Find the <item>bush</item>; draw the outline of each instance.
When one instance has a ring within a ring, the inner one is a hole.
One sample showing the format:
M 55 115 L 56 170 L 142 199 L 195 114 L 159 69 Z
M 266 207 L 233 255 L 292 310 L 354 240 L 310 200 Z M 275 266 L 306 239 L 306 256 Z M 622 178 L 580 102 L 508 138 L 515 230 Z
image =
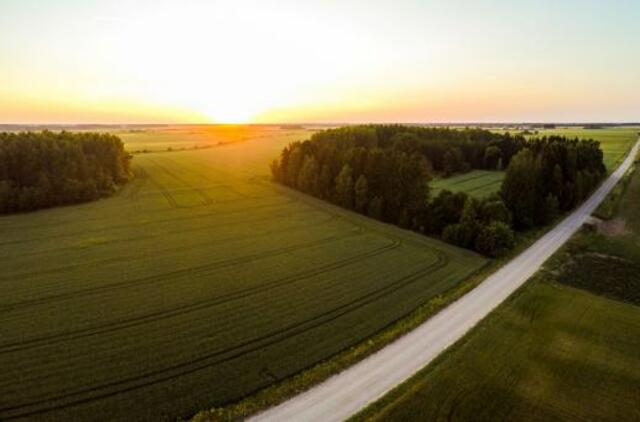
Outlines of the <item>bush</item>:
M 502 222 L 495 221 L 481 228 L 475 240 L 474 249 L 480 253 L 492 257 L 496 257 L 501 255 L 513 248 L 515 241 L 514 233 L 509 226 Z
M 473 246 L 475 235 L 475 231 L 473 226 L 469 224 L 463 223 L 458 223 L 447 226 L 443 231 L 442 235 L 442 239 L 447 242 L 464 248 L 470 248 Z

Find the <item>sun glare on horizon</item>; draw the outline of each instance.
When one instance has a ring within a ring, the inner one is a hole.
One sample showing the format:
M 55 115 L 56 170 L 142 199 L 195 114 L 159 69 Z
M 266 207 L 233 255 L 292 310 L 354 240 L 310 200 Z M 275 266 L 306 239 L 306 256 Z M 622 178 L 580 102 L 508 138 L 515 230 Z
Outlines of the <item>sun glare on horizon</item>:
M 209 123 L 230 124 L 246 124 L 251 123 L 255 115 L 247 108 L 227 106 L 222 104 L 219 106 L 214 106 L 202 111 L 204 116 L 209 119 Z
M 103 0 L 43 2 L 5 0 L 0 7 L 0 123 L 27 122 L 191 122 L 209 120 L 214 123 L 345 122 L 567 121 L 634 120 L 640 112 L 640 85 L 635 83 L 640 67 L 634 44 L 625 41 L 640 38 L 640 31 L 632 18 L 640 13 L 636 2 L 620 2 L 615 9 L 603 2 L 577 7 L 567 4 L 558 5 L 552 14 L 535 2 L 507 6 L 498 0 L 466 4 L 469 13 L 460 14 L 462 2 L 400 1 L 371 4 L 361 1 L 348 2 L 228 1 L 129 1 Z M 579 76 L 571 69 L 581 69 Z

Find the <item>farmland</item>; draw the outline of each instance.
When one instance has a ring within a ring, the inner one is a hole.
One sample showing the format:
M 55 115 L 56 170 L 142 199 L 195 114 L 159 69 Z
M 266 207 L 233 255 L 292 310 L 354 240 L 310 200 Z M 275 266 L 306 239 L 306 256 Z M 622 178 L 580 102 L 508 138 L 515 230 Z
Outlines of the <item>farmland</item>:
M 537 136 L 545 136 L 556 135 L 565 136 L 573 138 L 591 138 L 600 141 L 602 149 L 605 155 L 605 164 L 610 171 L 616 168 L 622 161 L 626 153 L 633 144 L 638 139 L 638 128 L 620 127 L 616 128 L 591 129 L 579 128 L 564 128 L 540 130 Z
M 431 195 L 436 196 L 441 190 L 449 190 L 455 193 L 461 191 L 466 193 L 475 198 L 483 198 L 495 193 L 499 192 L 504 176 L 504 172 L 480 170 L 476 170 L 447 178 L 440 178 L 436 179 L 430 183 L 431 191 Z
M 118 420 L 170 420 L 237 399 L 298 372 L 369 337 L 436 296 L 452 288 L 486 262 L 482 257 L 414 233 L 393 228 L 276 185 L 268 181 L 268 164 L 289 141 L 309 136 L 306 130 L 280 130 L 274 127 L 167 127 L 140 132 L 120 131 L 129 151 L 158 151 L 136 154 L 132 162 L 135 179 L 114 197 L 96 202 L 0 218 L 0 259 L 3 269 L 0 282 L 0 420 L 34 416 L 49 420 L 99 419 Z
M 635 172 L 614 218 L 599 228 L 598 232 L 580 232 L 562 249 L 556 253 L 538 274 L 451 349 L 402 386 L 358 416 L 357 420 L 481 420 L 485 419 L 518 420 L 639 420 L 640 414 L 636 395 L 640 387 L 640 306 L 638 268 L 640 261 L 640 174 Z
M 364 420 L 594 420 L 637 420 L 640 416 L 636 395 L 640 384 L 640 360 L 637 351 L 640 346 L 640 308 L 594 295 L 585 291 L 540 280 L 529 284 L 518 294 L 507 301 L 457 345 L 407 383 L 357 419 Z

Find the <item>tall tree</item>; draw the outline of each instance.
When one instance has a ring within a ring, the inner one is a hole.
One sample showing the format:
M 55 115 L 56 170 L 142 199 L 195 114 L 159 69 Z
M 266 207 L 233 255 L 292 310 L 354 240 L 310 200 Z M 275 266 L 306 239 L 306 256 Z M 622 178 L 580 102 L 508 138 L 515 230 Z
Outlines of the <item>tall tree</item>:
M 316 160 L 313 155 L 308 155 L 303 159 L 303 164 L 298 176 L 297 185 L 301 191 L 312 194 L 316 194 L 318 186 L 319 168 Z
M 484 165 L 486 169 L 495 170 L 497 169 L 502 157 L 502 152 L 497 146 L 493 145 L 488 147 L 485 151 L 484 158 Z
M 514 156 L 506 172 L 502 187 L 502 195 L 507 205 L 513 214 L 514 224 L 520 228 L 529 228 L 533 226 L 536 220 L 537 183 L 538 175 L 535 157 L 530 149 L 524 149 Z
M 355 185 L 355 210 L 362 213 L 366 213 L 369 204 L 369 200 L 368 185 L 366 177 L 364 175 L 360 175 Z
M 345 164 L 336 179 L 336 199 L 339 204 L 346 208 L 353 209 L 354 189 L 353 176 L 351 167 L 347 164 Z

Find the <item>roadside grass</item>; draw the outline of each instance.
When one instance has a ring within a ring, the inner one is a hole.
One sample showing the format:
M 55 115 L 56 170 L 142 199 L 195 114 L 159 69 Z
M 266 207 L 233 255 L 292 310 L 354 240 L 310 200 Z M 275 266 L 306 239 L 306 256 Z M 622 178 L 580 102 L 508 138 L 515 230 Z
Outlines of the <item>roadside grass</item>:
M 552 257 L 536 275 L 456 344 L 409 380 L 353 418 L 358 420 L 600 420 L 631 421 L 640 419 L 640 408 L 637 404 L 637 394 L 640 389 L 640 283 L 640 173 L 633 172 L 614 218 L 624 221 L 628 230 L 612 234 L 582 230 Z
M 436 178 L 430 183 L 431 191 L 430 193 L 432 197 L 436 197 L 441 190 L 448 190 L 454 192 L 464 192 L 473 197 L 482 198 L 498 192 L 504 179 L 505 173 L 497 171 L 474 170 L 467 173 L 457 175 L 447 178 Z
M 530 420 L 535 421 L 564 420 L 594 420 L 631 421 L 640 419 L 640 407 L 636 405 L 640 381 L 640 308 L 594 295 L 587 292 L 544 280 L 544 276 L 538 276 L 513 295 L 458 343 L 411 379 L 357 416 L 352 420 L 381 421 L 385 420 L 406 421 Z
M 614 231 L 606 229 L 609 222 L 602 223 L 597 233 L 585 233 L 577 237 L 568 246 L 563 265 L 556 279 L 561 283 L 580 288 L 614 299 L 640 305 L 640 174 L 634 166 L 621 182 L 622 191 L 613 196 L 615 203 L 613 216 L 618 229 Z
M 632 179 L 632 177 L 640 161 L 640 152 L 631 167 L 622 179 L 614 188 L 596 210 L 593 215 L 601 219 L 610 220 L 620 213 L 620 208 L 624 197 L 626 202 L 633 201 L 633 197 L 627 196 L 625 199 L 625 194 Z M 635 221 L 631 217 L 630 221 Z

